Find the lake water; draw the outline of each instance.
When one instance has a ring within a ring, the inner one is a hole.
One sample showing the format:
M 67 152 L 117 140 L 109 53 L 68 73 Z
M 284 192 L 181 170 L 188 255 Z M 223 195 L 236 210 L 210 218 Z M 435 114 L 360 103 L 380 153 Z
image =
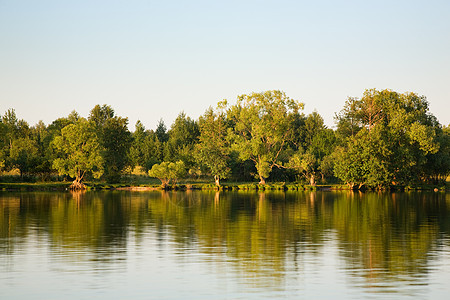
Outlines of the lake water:
M 282 298 L 293 299 L 450 299 L 450 193 L 394 193 L 310 192 L 169 192 L 155 191 L 151 192 L 89 192 L 82 194 L 60 193 L 22 193 L 0 192 L 0 299 L 278 299 Z

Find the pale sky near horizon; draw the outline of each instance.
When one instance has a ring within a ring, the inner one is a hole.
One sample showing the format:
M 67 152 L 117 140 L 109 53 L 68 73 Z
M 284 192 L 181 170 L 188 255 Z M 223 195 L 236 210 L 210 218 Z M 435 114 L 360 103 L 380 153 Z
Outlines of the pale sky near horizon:
M 47 124 L 60 117 L 65 117 L 74 109 L 84 118 L 96 104 L 110 104 L 119 116 L 128 117 L 131 131 L 139 118 L 147 129 L 155 129 L 159 119 L 163 119 L 168 127 L 182 110 L 195 120 L 209 107 L 226 98 L 233 104 L 237 95 L 276 89 L 286 92 L 287 96 L 305 103 L 305 114 L 317 109 L 329 127 L 333 126 L 333 115 L 342 108 L 347 97 L 361 97 L 365 89 L 391 89 L 398 92 L 415 92 L 428 98 L 431 113 L 444 125 L 450 124 L 450 1 L 379 1 L 244 1 L 112 1 L 0 0 L 0 115 L 10 108 L 15 108 L 18 117 L 33 125 L 42 120 Z

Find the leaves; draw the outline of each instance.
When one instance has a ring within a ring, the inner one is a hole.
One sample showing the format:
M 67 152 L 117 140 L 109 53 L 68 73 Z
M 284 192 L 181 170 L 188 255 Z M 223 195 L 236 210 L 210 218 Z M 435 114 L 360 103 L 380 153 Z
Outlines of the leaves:
M 53 166 L 61 175 L 68 175 L 77 179 L 82 180 L 86 173 L 91 173 L 95 178 L 99 178 L 103 173 L 103 158 L 101 154 L 102 149 L 99 142 L 95 129 L 94 123 L 90 122 L 85 119 L 81 118 L 77 123 L 68 125 L 61 130 L 61 136 L 54 137 L 53 144 L 58 154 L 58 158 L 54 159 Z
M 184 162 L 180 161 L 175 163 L 171 162 L 162 162 L 161 164 L 157 164 L 153 165 L 152 169 L 148 172 L 149 176 L 157 178 L 161 181 L 163 187 L 167 187 L 171 181 L 174 185 L 177 180 L 184 177 L 186 173 L 186 168 Z
M 269 176 L 271 171 L 274 166 L 281 166 L 279 159 L 281 153 L 286 150 L 288 145 L 293 139 L 293 128 L 291 125 L 292 116 L 297 113 L 303 108 L 303 104 L 289 98 L 282 91 L 268 91 L 261 93 L 255 93 L 239 96 L 236 104 L 230 107 L 227 112 L 230 122 L 234 125 L 230 133 L 233 143 L 232 148 L 239 153 L 240 159 L 245 160 L 249 159 L 253 161 L 260 177 L 262 181 Z

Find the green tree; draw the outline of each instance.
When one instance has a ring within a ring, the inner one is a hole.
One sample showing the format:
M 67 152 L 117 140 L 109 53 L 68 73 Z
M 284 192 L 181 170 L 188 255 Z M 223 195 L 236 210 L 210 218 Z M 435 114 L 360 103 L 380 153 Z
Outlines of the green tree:
M 163 120 L 161 118 L 160 121 L 159 121 L 155 132 L 158 139 L 161 143 L 164 143 L 168 141 L 169 137 L 166 126 Z
M 316 183 L 315 179 L 318 172 L 319 167 L 319 163 L 316 157 L 310 152 L 302 153 L 298 152 L 291 156 L 288 165 L 289 167 L 295 169 L 299 173 L 309 180 L 309 185 L 315 185 Z
M 260 184 L 265 184 L 266 180 L 269 176 L 274 166 L 281 167 L 282 163 L 279 159 L 283 151 L 287 149 L 288 144 L 293 140 L 293 129 L 291 125 L 292 120 L 299 110 L 303 109 L 303 104 L 289 98 L 282 91 L 269 91 L 261 93 L 253 93 L 249 95 L 242 95 L 238 97 L 237 103 L 229 108 L 227 114 L 234 126 L 231 135 L 233 139 L 233 147 L 239 154 L 240 159 L 253 161 L 257 170 L 258 176 L 260 180 Z
M 95 124 L 96 132 L 103 150 L 102 154 L 104 163 L 104 176 L 108 182 L 118 182 L 125 167 L 129 166 L 131 164 L 128 153 L 132 141 L 131 134 L 128 129 L 128 119 L 116 116 L 114 111 L 109 105 L 96 105 L 91 111 L 88 119 Z
M 297 151 L 290 155 L 288 167 L 295 169 L 300 174 L 308 180 L 310 185 L 316 185 L 316 179 L 320 174 L 322 182 L 327 178 L 333 175 L 332 167 L 331 153 L 333 152 L 336 142 L 335 132 L 331 129 L 326 128 L 322 117 L 317 112 L 313 112 L 306 117 L 302 128 L 304 132 L 305 139 L 303 143 L 299 146 Z
M 422 181 L 428 158 L 439 150 L 439 145 L 436 135 L 440 127 L 435 117 L 428 112 L 428 103 L 425 97 L 412 93 L 401 94 L 390 90 L 367 90 L 361 99 L 353 98 L 350 106 L 347 102 L 344 110 L 339 114 L 338 127 L 344 145 L 338 152 L 335 172 L 337 177 L 353 186 L 386 187 L 392 184 L 401 185 Z M 348 124 L 352 124 L 351 131 Z
M 128 153 L 131 143 L 131 134 L 128 129 L 128 118 L 114 117 L 107 121 L 103 128 L 102 141 L 102 148 L 104 149 L 103 158 L 105 163 L 104 168 L 106 175 L 107 182 L 118 182 L 120 179 L 122 171 L 130 164 Z
M 220 185 L 220 180 L 228 177 L 230 173 L 230 167 L 228 166 L 230 147 L 227 137 L 227 127 L 225 115 L 224 113 L 217 113 L 211 108 L 209 108 L 204 115 L 199 118 L 199 123 L 200 133 L 199 142 L 196 146 L 195 153 L 197 160 L 200 164 L 205 166 L 213 177 L 214 177 L 215 183 L 219 188 Z
M 5 168 L 10 169 L 14 167 L 14 165 L 12 165 L 13 161 L 10 156 L 11 156 L 11 152 L 14 141 L 20 138 L 24 139 L 29 137 L 29 126 L 27 122 L 21 119 L 18 119 L 14 109 L 8 109 L 2 117 L 2 126 L 1 130 L 2 136 L 1 135 L 2 142 L 0 143 L 2 146 L 0 160 L 4 160 Z
M 86 174 L 92 174 L 95 178 L 99 178 L 103 173 L 104 160 L 101 154 L 102 150 L 96 131 L 94 123 L 82 118 L 76 123 L 68 125 L 61 130 L 61 135 L 54 138 L 53 145 L 57 152 L 58 156 L 53 163 L 53 167 L 62 175 L 68 175 L 75 178 L 72 184 L 72 189 L 84 189 L 83 180 Z
M 304 147 L 306 148 L 310 146 L 312 143 L 316 135 L 323 131 L 326 127 L 324 124 L 324 120 L 323 119 L 317 111 L 314 111 L 306 117 L 304 125 L 305 137 L 305 143 Z
M 155 164 L 152 168 L 148 173 L 150 177 L 154 177 L 159 179 L 163 188 L 167 188 L 171 182 L 174 186 L 177 180 L 184 177 L 186 173 L 186 169 L 185 165 L 183 161 L 178 161 L 176 162 L 163 162 L 160 164 Z
M 133 166 L 144 166 L 145 163 L 144 158 L 144 145 L 147 134 L 144 126 L 140 120 L 138 120 L 135 125 L 135 130 L 132 134 L 132 142 L 130 147 L 130 151 L 129 153 L 131 162 Z
M 29 138 L 20 138 L 13 140 L 10 152 L 10 157 L 12 166 L 18 168 L 20 172 L 20 175 L 22 178 L 24 173 L 29 173 L 34 171 L 38 164 L 38 148 L 37 143 Z
M 164 161 L 175 161 L 182 160 L 188 168 L 191 168 L 196 164 L 192 154 L 194 151 L 194 147 L 198 142 L 198 138 L 200 134 L 197 122 L 189 117 L 182 111 L 175 120 L 168 133 L 169 137 L 164 148 Z
M 357 133 L 354 138 L 349 140 L 345 148 L 339 146 L 335 158 L 335 164 L 334 168 L 336 176 L 348 184 L 351 188 L 374 187 L 384 187 L 389 185 L 394 179 L 394 175 L 391 171 L 390 158 L 392 154 L 389 143 L 386 139 L 386 135 L 382 133 L 374 134 L 369 134 L 368 130 L 364 128 Z
M 105 104 L 101 106 L 97 104 L 90 112 L 88 119 L 89 121 L 93 121 L 97 128 L 103 128 L 106 124 L 108 120 L 114 118 L 115 114 L 114 109 L 110 106 Z
M 432 183 L 436 184 L 441 183 L 445 183 L 448 176 L 450 176 L 450 126 L 444 126 L 436 135 L 436 139 L 439 145 L 439 149 L 436 153 L 428 155 L 426 165 L 424 169 L 424 176 Z

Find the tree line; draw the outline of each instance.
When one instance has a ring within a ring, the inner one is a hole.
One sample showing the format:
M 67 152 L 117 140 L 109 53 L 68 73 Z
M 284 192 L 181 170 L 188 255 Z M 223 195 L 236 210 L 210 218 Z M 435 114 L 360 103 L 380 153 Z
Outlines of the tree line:
M 134 132 L 128 131 L 128 118 L 115 115 L 114 109 L 108 105 L 96 105 L 85 119 L 74 111 L 66 117 L 59 118 L 47 126 L 41 121 L 32 126 L 17 117 L 13 108 L 9 109 L 0 119 L 0 169 L 4 171 L 19 169 L 21 177 L 38 176 L 46 181 L 58 174 L 72 180 L 74 188 L 83 188 L 83 180 L 95 178 L 113 183 L 120 181 L 123 174 L 137 168 L 152 176 L 160 179 L 164 186 L 186 176 L 194 177 L 209 176 L 219 186 L 222 179 L 237 181 L 251 181 L 257 179 L 261 185 L 268 181 L 304 181 L 312 185 L 329 182 L 342 182 L 353 188 L 371 188 L 380 189 L 392 187 L 428 183 L 443 183 L 450 174 L 450 126 L 442 126 L 430 112 L 426 97 L 411 93 L 400 93 L 390 90 L 366 90 L 361 98 L 348 97 L 341 111 L 335 114 L 336 129 L 327 128 L 318 112 L 303 114 L 304 104 L 290 98 L 283 92 L 275 90 L 238 96 L 235 104 L 224 100 L 209 108 L 195 121 L 182 111 L 168 129 L 162 119 L 155 130 L 146 129 L 140 120 L 136 122 Z

